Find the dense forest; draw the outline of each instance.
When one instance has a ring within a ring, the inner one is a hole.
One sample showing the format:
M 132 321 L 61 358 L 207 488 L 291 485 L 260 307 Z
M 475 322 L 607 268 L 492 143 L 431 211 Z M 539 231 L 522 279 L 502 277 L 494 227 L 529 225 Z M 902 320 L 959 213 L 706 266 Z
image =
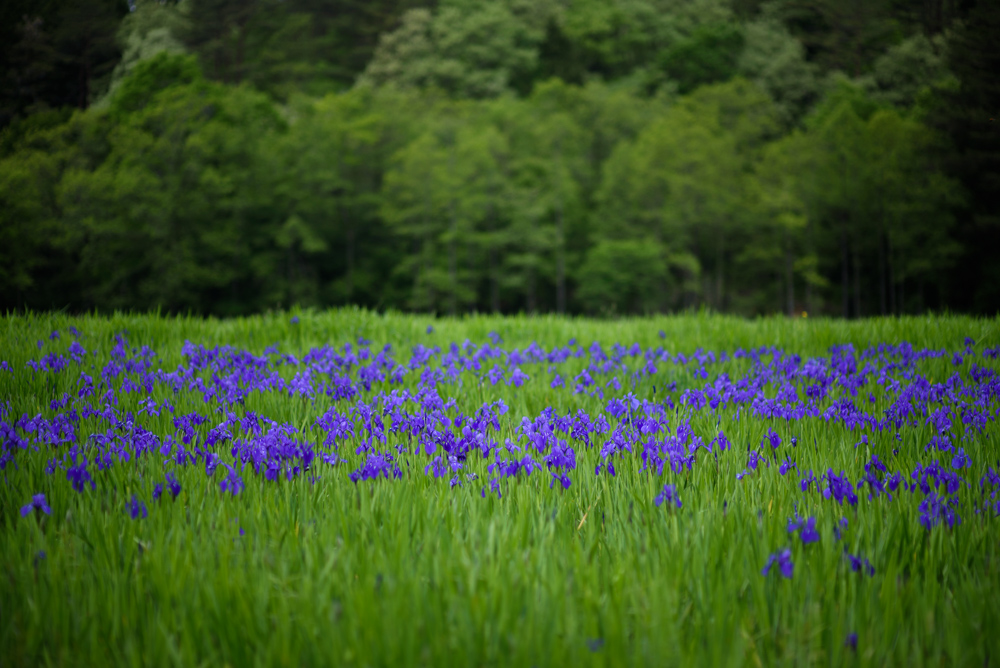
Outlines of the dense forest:
M 349 304 L 439 313 L 547 311 L 603 315 L 704 309 L 745 314 L 810 312 L 848 317 L 945 310 L 995 314 L 1000 307 L 1000 48 L 1000 3 L 981 0 L 478 0 L 7 0 L 0 11 L 0 309 L 135 310 L 228 315 L 282 308 Z

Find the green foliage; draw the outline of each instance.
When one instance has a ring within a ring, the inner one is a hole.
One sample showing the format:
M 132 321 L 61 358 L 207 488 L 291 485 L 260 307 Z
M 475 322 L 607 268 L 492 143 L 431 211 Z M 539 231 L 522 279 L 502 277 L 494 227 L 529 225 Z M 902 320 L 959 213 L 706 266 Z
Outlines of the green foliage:
M 893 0 L 810 0 L 804 3 L 793 0 L 771 0 L 762 7 L 762 16 L 782 21 L 804 45 L 810 60 L 818 63 L 825 69 L 844 72 L 855 78 L 869 71 L 874 60 L 888 47 L 898 40 L 898 25 L 894 15 Z
M 115 66 L 121 54 L 115 38 L 121 20 L 128 10 L 125 0 L 50 0 L 46 2 L 13 0 L 3 3 L 0 12 L 0 114 L 0 128 L 25 115 L 66 106 L 84 109 L 104 94 Z
M 390 83 L 404 88 L 437 88 L 459 97 L 477 98 L 497 96 L 510 89 L 512 82 L 535 70 L 537 57 L 536 48 L 542 37 L 540 27 L 532 24 L 535 17 L 517 12 L 517 2 L 465 1 L 444 3 L 436 13 L 423 9 L 410 10 L 402 17 L 402 25 L 395 31 L 384 36 L 361 81 L 378 85 Z
M 939 38 L 932 40 L 921 34 L 917 34 L 889 49 L 875 61 L 872 73 L 862 80 L 874 100 L 892 105 L 904 109 L 913 107 L 922 93 L 942 84 L 949 76 L 943 52 L 945 48 L 944 38 Z
M 229 0 L 138 1 L 130 12 L 102 0 L 13 6 L 28 19 L 3 27 L 13 40 L 0 49 L 7 70 L 0 147 L 0 293 L 0 308 L 161 308 L 170 312 L 245 313 L 274 307 L 354 304 L 456 313 L 460 311 L 621 313 L 705 307 L 750 315 L 769 312 L 900 313 L 955 306 L 988 311 L 999 303 L 990 267 L 996 233 L 994 88 L 993 13 L 981 6 L 974 21 L 950 23 L 964 12 L 932 2 L 918 13 L 887 2 L 840 5 L 823 0 L 728 3 L 720 0 L 443 1 Z M 608 266 L 645 275 L 610 277 Z
M 952 278 L 955 297 L 963 307 L 993 312 L 1000 299 L 1000 267 L 995 260 L 995 250 L 1000 242 L 1000 209 L 998 191 L 1000 180 L 1000 123 L 997 110 L 1000 106 L 1000 54 L 996 47 L 1000 34 L 1000 8 L 997 4 L 983 1 L 976 4 L 966 21 L 959 24 L 949 42 L 948 65 L 957 80 L 939 90 L 929 104 L 931 121 L 946 133 L 952 148 L 941 153 L 948 158 L 950 175 L 960 180 L 968 195 L 967 207 L 963 212 L 957 237 L 963 248 L 961 268 Z
M 920 493 L 864 498 L 856 511 L 799 491 L 798 480 L 768 470 L 737 482 L 744 445 L 761 443 L 764 428 L 722 404 L 715 415 L 670 412 L 671 425 L 686 423 L 707 444 L 722 428 L 734 445 L 715 465 L 702 448 L 692 470 L 658 476 L 639 469 L 639 453 L 616 460 L 617 476 L 593 475 L 601 447 L 579 447 L 570 489 L 550 489 L 547 471 L 502 481 L 502 498 L 479 492 L 490 477 L 487 459 L 470 455 L 461 474 L 479 477 L 453 489 L 410 463 L 405 479 L 349 482 L 346 475 L 363 461 L 361 433 L 338 444 L 345 462 L 332 467 L 315 459 L 309 475 L 267 483 L 248 464 L 239 496 L 224 495 L 202 465 L 171 466 L 181 485 L 180 496 L 152 502 L 152 487 L 165 479 L 161 457 L 146 454 L 93 473 L 97 489 L 73 492 L 62 470 L 48 475 L 46 452 L 19 453 L 0 489 L 0 599 L 5 607 L 0 645 L 5 665 L 124 665 L 154 663 L 185 665 L 452 665 L 628 665 L 931 664 L 980 665 L 1000 651 L 1000 594 L 991 566 L 1000 558 L 995 517 L 961 506 L 962 525 L 925 531 L 919 524 Z M 909 341 L 916 348 L 955 350 L 968 335 L 980 349 L 997 345 L 998 319 L 935 317 L 880 318 L 858 321 L 693 315 L 607 321 L 549 316 L 430 318 L 347 309 L 300 313 L 297 325 L 283 312 L 226 320 L 117 314 L 109 317 L 32 314 L 0 319 L 0 356 L 13 370 L 0 373 L 0 400 L 10 405 L 5 419 L 54 414 L 48 399 L 77 391 L 80 371 L 98 378 L 121 331 L 133 347 L 149 346 L 159 354 L 154 364 L 167 371 L 184 362 L 183 342 L 261 353 L 272 344 L 300 358 L 315 346 L 342 346 L 363 337 L 391 347 L 401 363 L 415 344 L 445 348 L 452 342 L 483 342 L 496 330 L 509 351 L 536 342 L 548 351 L 569 341 L 666 346 L 674 354 L 777 346 L 796 356 L 828 355 L 830 345 Z M 859 435 L 819 417 L 773 422 L 782 439 L 799 438 L 792 457 L 803 471 L 832 468 L 860 481 L 874 452 L 894 471 L 911 471 L 934 428 L 922 424 L 912 430 L 917 441 L 899 445 L 888 432 L 854 448 Z M 500 419 L 496 441 L 513 438 L 519 419 L 551 406 L 561 415 L 574 410 L 604 411 L 602 399 L 548 388 L 545 364 L 535 365 L 539 377 L 519 389 L 481 381 L 437 385 L 442 398 L 469 416 L 486 401 L 502 397 L 511 411 Z M 149 399 L 175 406 L 175 413 L 141 414 L 143 393 L 119 391 L 116 409 L 157 434 L 173 433 L 175 416 L 210 410 L 199 394 L 157 385 Z M 308 432 L 330 404 L 281 396 L 255 392 L 233 409 L 239 418 L 249 411 Z M 661 398 L 665 384 L 701 386 L 697 365 L 661 365 L 658 373 L 624 389 L 643 399 Z M 66 348 L 70 325 L 81 330 L 81 344 L 94 355 L 60 374 L 27 369 L 27 362 Z M 994 464 L 999 436 L 990 428 L 962 443 L 977 468 Z M 768 554 L 786 544 L 795 552 L 792 580 L 759 575 Z M 795 513 L 816 517 L 821 541 L 806 547 L 785 528 Z M 956 372 L 949 358 L 917 360 L 919 373 L 943 381 Z M 676 485 L 684 508 L 655 507 L 653 500 L 665 479 Z M 53 514 L 23 518 L 17 511 L 36 494 L 45 493 Z M 843 550 L 864 554 L 878 568 L 874 578 L 852 572 Z M 751 361 L 729 359 L 711 367 L 738 379 Z M 133 521 L 124 508 L 133 493 L 148 506 L 148 518 Z M 850 524 L 843 541 L 835 541 L 831 528 L 846 515 Z M 587 359 L 570 359 L 563 366 L 568 377 L 586 368 Z M 979 500 L 977 469 L 966 470 L 972 490 L 962 492 Z M 277 373 L 287 383 L 301 367 L 282 365 Z M 882 395 L 869 410 L 879 414 L 891 406 Z M 858 633 L 857 653 L 843 644 L 851 632 Z M 376 382 L 364 400 L 392 388 Z M 76 446 L 85 451 L 87 436 L 81 428 Z M 391 445 L 406 444 L 405 435 L 392 434 Z M 316 428 L 309 438 L 318 444 L 326 435 Z M 62 341 L 47 341 L 53 329 L 62 331 Z M 401 387 L 416 392 L 412 373 Z
M 759 20 L 747 24 L 744 30 L 746 46 L 741 55 L 738 67 L 740 73 L 757 84 L 771 96 L 784 126 L 789 127 L 795 124 L 819 97 L 820 87 L 816 66 L 806 61 L 804 46 L 783 26 L 774 20 Z
M 122 56 L 112 74 L 108 95 L 113 97 L 123 80 L 132 73 L 137 64 L 161 53 L 176 54 L 184 53 L 186 49 L 180 39 L 186 29 L 186 17 L 175 3 L 162 2 L 158 0 L 143 0 L 138 2 L 134 1 L 133 9 L 123 20 L 118 33 L 118 40 L 122 47 Z
M 190 85 L 202 79 L 202 74 L 196 59 L 192 56 L 172 55 L 165 50 L 133 66 L 131 75 L 115 87 L 109 100 L 109 105 L 113 113 L 126 114 L 139 111 L 151 104 L 155 96 L 165 89 L 170 87 Z
M 579 270 L 580 287 L 578 297 L 585 310 L 591 313 L 610 315 L 622 313 L 651 313 L 662 309 L 662 296 L 670 281 L 665 247 L 654 239 L 632 239 L 624 240 L 600 239 L 588 253 L 586 260 Z
M 231 89 L 199 80 L 190 57 L 161 55 L 139 65 L 111 103 L 111 110 L 117 117 L 114 131 L 108 136 L 108 154 L 96 170 L 67 169 L 55 191 L 63 219 L 79 233 L 80 279 L 86 303 L 114 308 L 133 307 L 232 313 L 253 304 L 258 309 L 276 301 L 268 292 L 274 242 L 267 230 L 273 220 L 272 203 L 267 195 L 272 175 L 261 172 L 260 150 L 284 125 L 264 96 L 242 88 Z
M 676 82 L 679 93 L 686 94 L 703 85 L 730 79 L 736 73 L 738 60 L 743 49 L 745 40 L 742 29 L 737 25 L 729 23 L 699 26 L 690 37 L 678 43 L 663 53 L 661 60 L 661 66 L 669 78 Z

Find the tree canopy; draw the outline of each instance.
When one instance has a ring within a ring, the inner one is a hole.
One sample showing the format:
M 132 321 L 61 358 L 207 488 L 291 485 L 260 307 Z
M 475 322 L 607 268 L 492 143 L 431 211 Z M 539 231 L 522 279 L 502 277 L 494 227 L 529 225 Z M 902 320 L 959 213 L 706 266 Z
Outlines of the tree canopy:
M 471 0 L 346 2 L 342 0 L 135 0 L 128 2 L 53 0 L 4 6 L 0 114 L 0 301 L 4 308 L 145 309 L 227 315 L 278 308 L 348 304 L 446 313 L 548 311 L 602 315 L 700 308 L 741 313 L 829 313 L 850 317 L 948 308 L 993 313 L 1000 305 L 997 135 L 1000 15 L 992 4 L 922 3 L 920 11 L 892 2 L 669 0 Z

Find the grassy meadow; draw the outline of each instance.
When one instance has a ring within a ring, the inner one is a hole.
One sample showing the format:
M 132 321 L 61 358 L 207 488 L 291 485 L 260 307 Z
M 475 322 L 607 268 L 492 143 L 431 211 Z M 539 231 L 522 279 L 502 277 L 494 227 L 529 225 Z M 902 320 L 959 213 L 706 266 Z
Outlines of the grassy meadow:
M 8 315 L 0 320 L 0 570 L 0 654 L 3 665 L 347 666 L 456 665 L 985 665 L 1000 658 L 1000 512 L 991 471 L 1000 467 L 998 320 L 937 316 L 851 321 L 777 318 L 750 320 L 707 314 L 600 321 L 549 316 L 436 318 L 355 310 L 274 314 L 227 320 L 136 315 L 70 317 L 57 314 Z M 813 517 L 817 540 L 793 526 Z M 323 416 L 339 416 L 341 428 L 328 427 Z M 848 479 L 857 499 L 836 486 Z M 48 511 L 30 504 L 41 493 Z

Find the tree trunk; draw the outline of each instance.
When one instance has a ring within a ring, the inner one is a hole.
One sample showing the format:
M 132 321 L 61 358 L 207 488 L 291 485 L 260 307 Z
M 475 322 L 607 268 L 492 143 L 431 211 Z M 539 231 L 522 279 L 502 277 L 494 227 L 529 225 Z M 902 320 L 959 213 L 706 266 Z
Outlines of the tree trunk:
M 900 314 L 905 313 L 906 304 L 905 299 L 905 281 L 906 281 L 905 277 L 900 281 L 900 289 L 899 304 Z
M 499 313 L 500 309 L 499 298 L 499 283 L 495 250 L 491 244 L 488 252 L 489 260 L 491 287 L 490 293 L 491 309 L 493 313 Z
M 879 276 L 879 285 L 880 313 L 882 316 L 886 315 L 887 302 L 886 287 L 885 247 L 885 239 L 884 234 L 881 234 L 879 240 L 878 268 Z
M 842 229 L 841 238 L 842 266 L 841 278 L 842 280 L 842 316 L 846 319 L 850 317 L 849 308 L 850 289 L 849 280 L 849 254 L 847 236 L 846 230 Z
M 450 226 L 449 253 L 449 274 L 450 288 L 449 309 L 450 315 L 455 316 L 457 311 L 457 266 L 456 248 L 457 228 L 457 202 L 453 196 L 450 203 L 450 209 L 451 217 Z M 452 145 L 449 158 L 449 171 L 452 176 L 454 175 L 455 150 L 454 145 Z
M 455 238 L 457 234 L 457 217 L 455 211 L 455 203 L 453 199 L 451 207 L 452 211 L 450 228 L 451 232 L 449 243 L 449 278 L 450 284 L 449 311 L 452 316 L 456 315 L 457 309 L 457 271 L 456 264 L 457 260 L 456 255 Z
M 529 313 L 535 313 L 535 295 L 534 274 L 533 269 L 529 268 L 527 272 L 527 277 L 526 286 L 527 292 L 526 296 L 527 302 L 527 309 Z
M 347 229 L 346 260 L 347 267 L 346 278 L 346 292 L 347 302 L 350 303 L 353 296 L 353 279 L 354 267 L 355 245 L 355 231 L 352 225 L 348 224 Z
M 785 232 L 785 274 L 787 293 L 787 312 L 790 318 L 794 316 L 795 306 L 794 287 L 793 266 L 789 235 L 787 229 Z
M 898 314 L 898 308 L 896 296 L 897 289 L 892 258 L 893 253 L 892 248 L 891 234 L 887 234 L 886 239 L 887 249 L 886 256 L 887 254 L 888 277 L 889 307 L 891 314 Z
M 557 244 L 557 275 L 556 280 L 557 284 L 556 305 L 558 314 L 564 314 L 566 310 L 565 260 L 565 240 L 562 195 L 560 191 L 556 212 L 557 218 L 558 239 Z
M 86 109 L 89 104 L 89 85 L 91 77 L 91 70 L 89 58 L 85 58 L 84 64 L 80 69 L 80 97 L 78 103 L 78 107 L 81 109 Z
M 717 251 L 716 284 L 716 307 L 720 312 L 724 310 L 725 306 L 724 297 L 724 265 L 725 235 L 724 230 L 720 230 Z
M 436 296 L 432 282 L 428 278 L 431 271 L 432 254 L 432 244 L 430 238 L 425 236 L 424 249 L 424 258 L 423 283 L 425 287 L 425 294 L 427 307 L 436 312 Z
M 815 251 L 813 225 L 811 217 L 807 219 L 806 238 L 806 252 L 811 256 L 815 256 L 814 249 Z M 813 288 L 811 279 L 807 278 L 805 285 L 805 305 L 808 312 L 814 311 L 813 296 Z
M 861 298 L 860 273 L 860 257 L 857 242 L 853 239 L 851 244 L 852 248 L 853 260 L 854 286 L 855 316 L 859 318 L 862 317 Z
M 563 179 L 561 155 L 561 143 L 558 138 L 555 143 L 556 159 L 556 166 L 558 182 L 556 189 L 557 254 L 556 281 L 556 309 L 559 314 L 564 314 L 566 309 L 565 260 L 564 198 Z

